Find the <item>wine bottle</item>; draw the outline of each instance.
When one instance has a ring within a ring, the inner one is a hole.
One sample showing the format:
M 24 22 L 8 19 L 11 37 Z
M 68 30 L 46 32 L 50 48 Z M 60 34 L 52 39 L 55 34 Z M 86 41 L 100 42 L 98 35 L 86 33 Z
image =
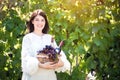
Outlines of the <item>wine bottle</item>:
M 63 43 L 63 39 L 59 44 L 60 45 L 56 48 L 55 49 L 56 53 L 59 54 L 60 54 L 61 50 L 61 46 L 62 48 L 64 41 Z
M 51 41 L 51 45 L 54 49 L 54 37 L 52 36 Z

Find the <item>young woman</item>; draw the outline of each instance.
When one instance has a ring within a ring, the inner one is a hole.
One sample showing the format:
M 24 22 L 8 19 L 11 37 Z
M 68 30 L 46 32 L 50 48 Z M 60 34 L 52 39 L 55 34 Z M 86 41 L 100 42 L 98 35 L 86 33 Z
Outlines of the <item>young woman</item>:
M 53 64 L 53 62 L 47 62 L 43 64 L 44 63 L 39 62 L 39 61 L 36 56 L 37 56 L 38 52 L 37 54 L 38 51 L 43 49 L 46 46 L 44 45 L 49 45 L 51 44 L 51 40 L 52 36 L 51 35 L 47 33 L 49 29 L 49 25 L 48 22 L 47 17 L 44 11 L 40 10 L 35 10 L 32 14 L 28 23 L 27 24 L 27 28 L 28 26 L 29 33 L 27 34 L 23 37 L 22 46 L 21 54 L 22 66 L 22 70 L 23 74 L 22 76 L 22 80 L 57 80 L 57 78 L 55 72 L 55 71 L 59 72 L 61 71 L 63 72 L 67 70 L 70 70 L 70 64 L 66 57 L 65 53 L 62 51 L 60 52 L 61 56 L 59 57 L 59 61 L 57 63 Z M 57 47 L 56 43 L 54 40 L 55 47 Z

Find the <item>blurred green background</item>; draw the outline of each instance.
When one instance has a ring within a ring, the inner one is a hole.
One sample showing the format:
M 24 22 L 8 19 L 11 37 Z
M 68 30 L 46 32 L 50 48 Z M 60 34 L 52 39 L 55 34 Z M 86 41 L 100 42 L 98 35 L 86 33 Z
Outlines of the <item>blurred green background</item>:
M 0 0 L 0 80 L 21 80 L 21 45 L 22 39 L 26 32 L 26 27 L 25 23 L 29 18 L 32 11 L 36 9 L 43 9 L 46 13 L 48 17 L 50 28 L 49 34 L 50 34 L 54 35 L 57 43 L 64 39 L 65 40 L 65 44 L 62 48 L 66 54 L 71 64 L 71 71 L 70 71 L 63 73 L 57 73 L 58 79 L 59 80 L 85 80 L 85 78 L 88 73 L 91 69 L 95 69 L 97 73 L 97 80 L 110 80 L 119 80 L 120 78 L 120 24 L 120 0 Z

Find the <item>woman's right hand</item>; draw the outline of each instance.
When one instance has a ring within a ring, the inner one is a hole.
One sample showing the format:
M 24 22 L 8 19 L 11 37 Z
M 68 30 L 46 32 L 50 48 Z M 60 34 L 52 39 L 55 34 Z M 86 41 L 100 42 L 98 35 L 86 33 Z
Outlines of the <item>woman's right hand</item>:
M 51 65 L 55 62 L 45 62 L 47 63 L 42 63 L 44 64 L 40 63 L 37 65 L 41 68 L 48 69 L 55 69 L 57 67 L 55 65 Z

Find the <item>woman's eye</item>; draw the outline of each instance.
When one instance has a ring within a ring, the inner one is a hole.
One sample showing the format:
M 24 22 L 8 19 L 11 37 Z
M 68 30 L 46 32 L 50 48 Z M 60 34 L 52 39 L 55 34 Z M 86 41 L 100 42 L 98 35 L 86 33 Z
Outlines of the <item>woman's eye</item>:
M 39 21 L 44 22 L 45 20 L 44 19 L 40 20 L 39 19 L 35 19 L 35 21 Z
M 35 19 L 35 21 L 39 21 L 39 19 Z
M 44 22 L 46 20 L 43 19 L 40 21 Z

